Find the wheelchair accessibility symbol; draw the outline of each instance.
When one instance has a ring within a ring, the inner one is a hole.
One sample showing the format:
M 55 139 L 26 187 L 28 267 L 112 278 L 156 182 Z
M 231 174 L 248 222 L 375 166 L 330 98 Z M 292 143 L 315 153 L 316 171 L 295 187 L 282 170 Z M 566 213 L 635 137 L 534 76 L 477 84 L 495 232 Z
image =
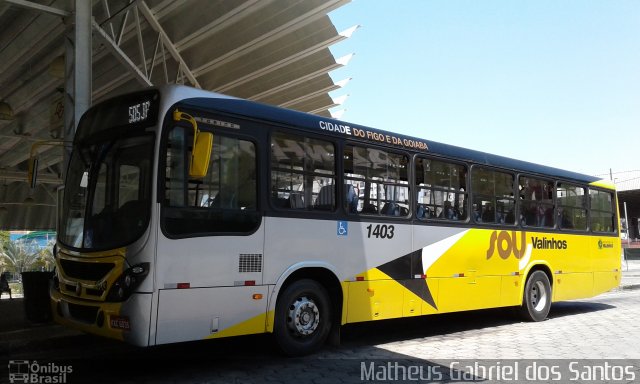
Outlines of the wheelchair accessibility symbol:
M 338 221 L 337 224 L 337 235 L 340 236 L 347 236 L 348 234 L 348 222 L 346 221 Z

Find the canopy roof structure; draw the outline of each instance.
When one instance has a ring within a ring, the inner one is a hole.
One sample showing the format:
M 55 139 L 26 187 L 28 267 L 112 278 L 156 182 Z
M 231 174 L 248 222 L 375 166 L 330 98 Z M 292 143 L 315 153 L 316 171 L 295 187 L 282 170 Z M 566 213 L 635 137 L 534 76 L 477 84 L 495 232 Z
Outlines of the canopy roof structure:
M 329 50 L 330 46 L 348 38 L 358 26 L 339 33 L 327 15 L 350 0 L 92 0 L 90 10 L 85 0 L 4 0 L 0 5 L 0 229 L 55 229 L 57 189 L 62 185 L 64 140 L 70 138 L 68 127 L 73 121 L 74 100 L 70 100 L 71 88 L 78 88 L 81 77 L 74 77 L 74 53 L 88 46 L 90 50 L 87 79 L 88 103 L 98 102 L 114 95 L 153 85 L 177 83 L 328 117 L 345 97 L 334 98 L 328 93 L 342 88 L 349 80 L 334 82 L 328 73 L 347 64 L 352 55 L 336 59 Z M 28 161 L 31 154 L 38 156 L 38 185 L 32 190 L 27 182 Z M 89 33 L 84 45 L 77 38 L 79 13 L 84 1 L 89 17 L 79 18 L 86 23 Z

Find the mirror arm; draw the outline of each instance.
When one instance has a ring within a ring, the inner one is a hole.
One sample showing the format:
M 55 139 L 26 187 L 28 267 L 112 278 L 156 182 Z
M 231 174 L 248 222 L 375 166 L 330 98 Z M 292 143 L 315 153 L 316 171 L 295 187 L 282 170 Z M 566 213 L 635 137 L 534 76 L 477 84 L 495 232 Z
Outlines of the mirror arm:
M 59 140 L 44 140 L 42 141 L 38 141 L 32 144 L 29 157 L 28 164 L 27 181 L 32 189 L 36 187 L 37 173 L 38 172 L 37 167 L 38 160 L 37 155 L 37 148 L 44 146 L 63 146 L 71 141 Z
M 189 122 L 192 126 L 194 131 L 193 138 L 193 144 L 192 148 L 196 149 L 195 148 L 197 135 L 198 135 L 199 131 L 196 120 L 190 115 L 184 112 L 181 112 L 177 109 L 175 109 L 173 113 L 173 117 L 174 121 L 178 122 L 179 121 L 185 121 Z

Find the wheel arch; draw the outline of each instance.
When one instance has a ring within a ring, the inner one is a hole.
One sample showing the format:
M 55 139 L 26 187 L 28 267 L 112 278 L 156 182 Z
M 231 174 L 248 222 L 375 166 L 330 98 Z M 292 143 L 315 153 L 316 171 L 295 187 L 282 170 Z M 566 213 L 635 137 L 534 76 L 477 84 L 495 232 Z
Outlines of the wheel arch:
M 334 311 L 334 324 L 339 325 L 342 318 L 344 295 L 343 289 L 335 267 L 325 262 L 305 262 L 292 265 L 279 277 L 270 296 L 268 306 L 269 318 L 267 332 L 273 332 L 274 319 L 273 316 L 280 293 L 288 286 L 294 282 L 303 279 L 310 279 L 316 281 L 322 285 L 327 291 L 331 300 Z

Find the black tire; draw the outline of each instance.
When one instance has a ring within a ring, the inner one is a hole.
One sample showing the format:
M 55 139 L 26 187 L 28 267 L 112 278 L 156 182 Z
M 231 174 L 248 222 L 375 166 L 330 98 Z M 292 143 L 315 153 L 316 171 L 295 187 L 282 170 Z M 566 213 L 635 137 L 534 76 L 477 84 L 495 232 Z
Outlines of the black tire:
M 281 293 L 276 304 L 275 315 L 274 334 L 277 344 L 285 355 L 292 356 L 301 356 L 315 352 L 323 346 L 331 330 L 333 316 L 331 302 L 326 290 L 323 286 L 314 280 L 303 279 L 294 282 Z
M 522 304 L 520 308 L 520 315 L 527 321 L 538 322 L 546 319 L 550 310 L 552 298 L 552 293 L 550 281 L 546 273 L 540 270 L 536 270 L 530 274 L 527 280 L 524 291 Z

